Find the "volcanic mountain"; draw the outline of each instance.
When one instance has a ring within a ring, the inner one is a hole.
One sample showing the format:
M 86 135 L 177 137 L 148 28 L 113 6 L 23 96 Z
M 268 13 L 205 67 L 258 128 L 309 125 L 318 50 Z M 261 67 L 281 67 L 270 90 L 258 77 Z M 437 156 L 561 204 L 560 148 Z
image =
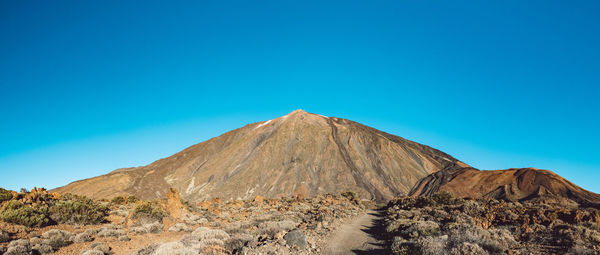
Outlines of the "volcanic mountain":
M 105 175 L 78 181 L 56 189 L 57 192 L 80 194 L 95 198 L 111 198 L 118 195 L 134 195 L 144 199 L 163 198 L 168 188 L 177 188 L 185 200 L 194 201 L 219 197 L 225 200 L 253 198 L 258 195 L 270 198 L 297 195 L 311 197 L 318 194 L 354 191 L 362 198 L 385 201 L 395 196 L 406 195 L 417 181 L 430 174 L 450 166 L 465 164 L 438 150 L 344 119 L 313 114 L 300 110 L 296 110 L 287 115 L 271 120 L 250 124 L 193 146 L 171 156 L 142 167 L 119 169 Z
M 459 197 L 476 199 L 481 198 L 491 198 L 512 201 L 545 200 L 561 201 L 567 199 L 585 206 L 600 206 L 600 195 L 586 190 L 572 183 L 551 171 L 532 168 L 524 168 L 501 170 L 480 170 L 459 165 L 449 165 L 443 170 L 433 173 L 419 181 L 410 192 L 409 196 L 431 195 L 440 191 L 448 191 Z

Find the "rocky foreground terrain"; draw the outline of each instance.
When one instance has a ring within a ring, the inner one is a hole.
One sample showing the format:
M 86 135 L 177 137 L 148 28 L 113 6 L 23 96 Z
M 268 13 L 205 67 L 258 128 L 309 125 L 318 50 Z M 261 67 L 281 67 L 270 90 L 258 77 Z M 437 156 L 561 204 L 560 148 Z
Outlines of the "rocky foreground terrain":
M 238 200 L 225 203 L 219 199 L 204 201 L 192 204 L 182 202 L 178 193 L 172 189 L 167 193 L 167 199 L 158 201 L 139 201 L 133 197 L 117 197 L 109 201 L 96 202 L 80 197 L 63 196 L 36 189 L 29 193 L 3 192 L 12 196 L 3 202 L 0 212 L 3 221 L 0 230 L 0 254 L 84 254 L 88 255 L 115 254 L 322 254 L 326 237 L 345 220 L 357 215 L 365 210 L 365 203 L 356 199 L 356 195 L 352 193 L 342 195 L 323 195 L 310 199 L 299 198 L 265 199 L 257 197 L 251 200 Z M 68 201 L 72 202 L 70 208 L 56 213 L 56 208 Z M 22 205 L 17 213 L 9 210 L 13 203 Z M 88 201 L 90 205 L 82 205 L 80 201 Z M 15 214 L 19 217 L 8 217 Z
M 487 198 L 471 199 L 457 198 L 445 191 L 428 196 L 395 198 L 386 205 L 377 207 L 373 202 L 359 200 L 355 193 L 349 192 L 338 195 L 322 195 L 309 199 L 298 197 L 267 199 L 258 196 L 250 200 L 238 200 L 226 202 L 216 199 L 193 203 L 185 202 L 174 189 L 168 190 L 166 199 L 150 201 L 139 200 L 134 197 L 116 197 L 110 200 L 96 201 L 68 194 L 62 195 L 35 188 L 32 192 L 16 192 L 0 190 L 0 254 L 82 254 L 91 255 L 114 254 L 305 254 L 458 254 L 475 255 L 498 254 L 600 254 L 600 209 L 552 199 L 539 199 L 519 202 Z M 379 207 L 379 211 L 368 210 Z
M 428 197 L 408 197 L 396 199 L 388 203 L 384 224 L 390 250 L 395 254 L 445 254 L 460 255 L 465 254 L 474 255 L 497 254 L 600 254 L 600 214 L 598 208 L 588 207 L 570 206 L 558 203 L 554 200 L 544 200 L 517 202 L 483 198 L 476 200 L 455 198 L 449 193 L 438 193 Z

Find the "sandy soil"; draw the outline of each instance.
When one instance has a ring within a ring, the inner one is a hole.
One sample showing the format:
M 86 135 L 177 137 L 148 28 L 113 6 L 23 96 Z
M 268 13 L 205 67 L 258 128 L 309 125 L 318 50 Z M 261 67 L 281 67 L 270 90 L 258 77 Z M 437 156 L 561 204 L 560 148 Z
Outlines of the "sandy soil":
M 356 254 L 385 254 L 382 247 L 385 243 L 377 238 L 381 227 L 379 222 L 382 218 L 380 211 L 368 210 L 361 215 L 350 220 L 338 228 L 331 235 L 325 246 L 324 254 L 329 255 Z

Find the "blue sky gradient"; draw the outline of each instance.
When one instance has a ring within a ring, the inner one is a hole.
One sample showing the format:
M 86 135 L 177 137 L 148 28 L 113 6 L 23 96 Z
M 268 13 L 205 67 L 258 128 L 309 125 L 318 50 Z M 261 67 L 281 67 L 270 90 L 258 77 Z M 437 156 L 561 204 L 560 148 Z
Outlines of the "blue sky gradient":
M 350 119 L 442 150 L 467 163 L 482 169 L 498 169 L 530 166 L 552 170 L 586 189 L 600 193 L 600 165 L 599 152 L 600 134 L 600 1 L 260 1 L 124 1 L 109 3 L 96 1 L 5 1 L 0 4 L 0 173 L 0 187 L 15 189 L 37 186 L 52 188 L 124 167 L 144 165 L 227 131 L 250 123 L 274 118 L 300 108 L 310 112 Z

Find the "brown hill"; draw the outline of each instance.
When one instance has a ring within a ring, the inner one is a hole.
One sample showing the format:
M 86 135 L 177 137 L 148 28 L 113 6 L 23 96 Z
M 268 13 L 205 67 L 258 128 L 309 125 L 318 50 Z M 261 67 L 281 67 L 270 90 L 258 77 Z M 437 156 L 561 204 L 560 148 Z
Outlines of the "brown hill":
M 168 188 L 177 188 L 184 198 L 193 201 L 219 197 L 227 200 L 252 198 L 258 195 L 269 198 L 296 195 L 308 197 L 326 193 L 337 193 L 349 190 L 355 191 L 362 198 L 384 201 L 396 196 L 406 194 L 419 179 L 450 165 L 465 165 L 441 151 L 344 119 L 313 114 L 298 110 L 279 118 L 251 124 L 190 147 L 174 155 L 143 167 L 120 169 L 105 175 L 74 182 L 54 190 L 63 193 L 69 192 L 96 198 L 109 198 L 119 195 L 133 195 L 146 199 L 163 197 Z
M 503 170 L 478 170 L 473 168 L 457 166 L 449 166 L 438 172 L 429 175 L 418 182 L 409 193 L 410 196 L 431 195 L 439 191 L 448 191 L 459 197 L 476 199 L 481 198 L 492 198 L 513 201 L 521 201 L 541 199 L 561 200 L 568 199 L 583 205 L 591 205 L 596 206 L 600 205 L 600 195 L 588 191 L 572 183 L 551 171 L 532 168 L 511 169 Z

